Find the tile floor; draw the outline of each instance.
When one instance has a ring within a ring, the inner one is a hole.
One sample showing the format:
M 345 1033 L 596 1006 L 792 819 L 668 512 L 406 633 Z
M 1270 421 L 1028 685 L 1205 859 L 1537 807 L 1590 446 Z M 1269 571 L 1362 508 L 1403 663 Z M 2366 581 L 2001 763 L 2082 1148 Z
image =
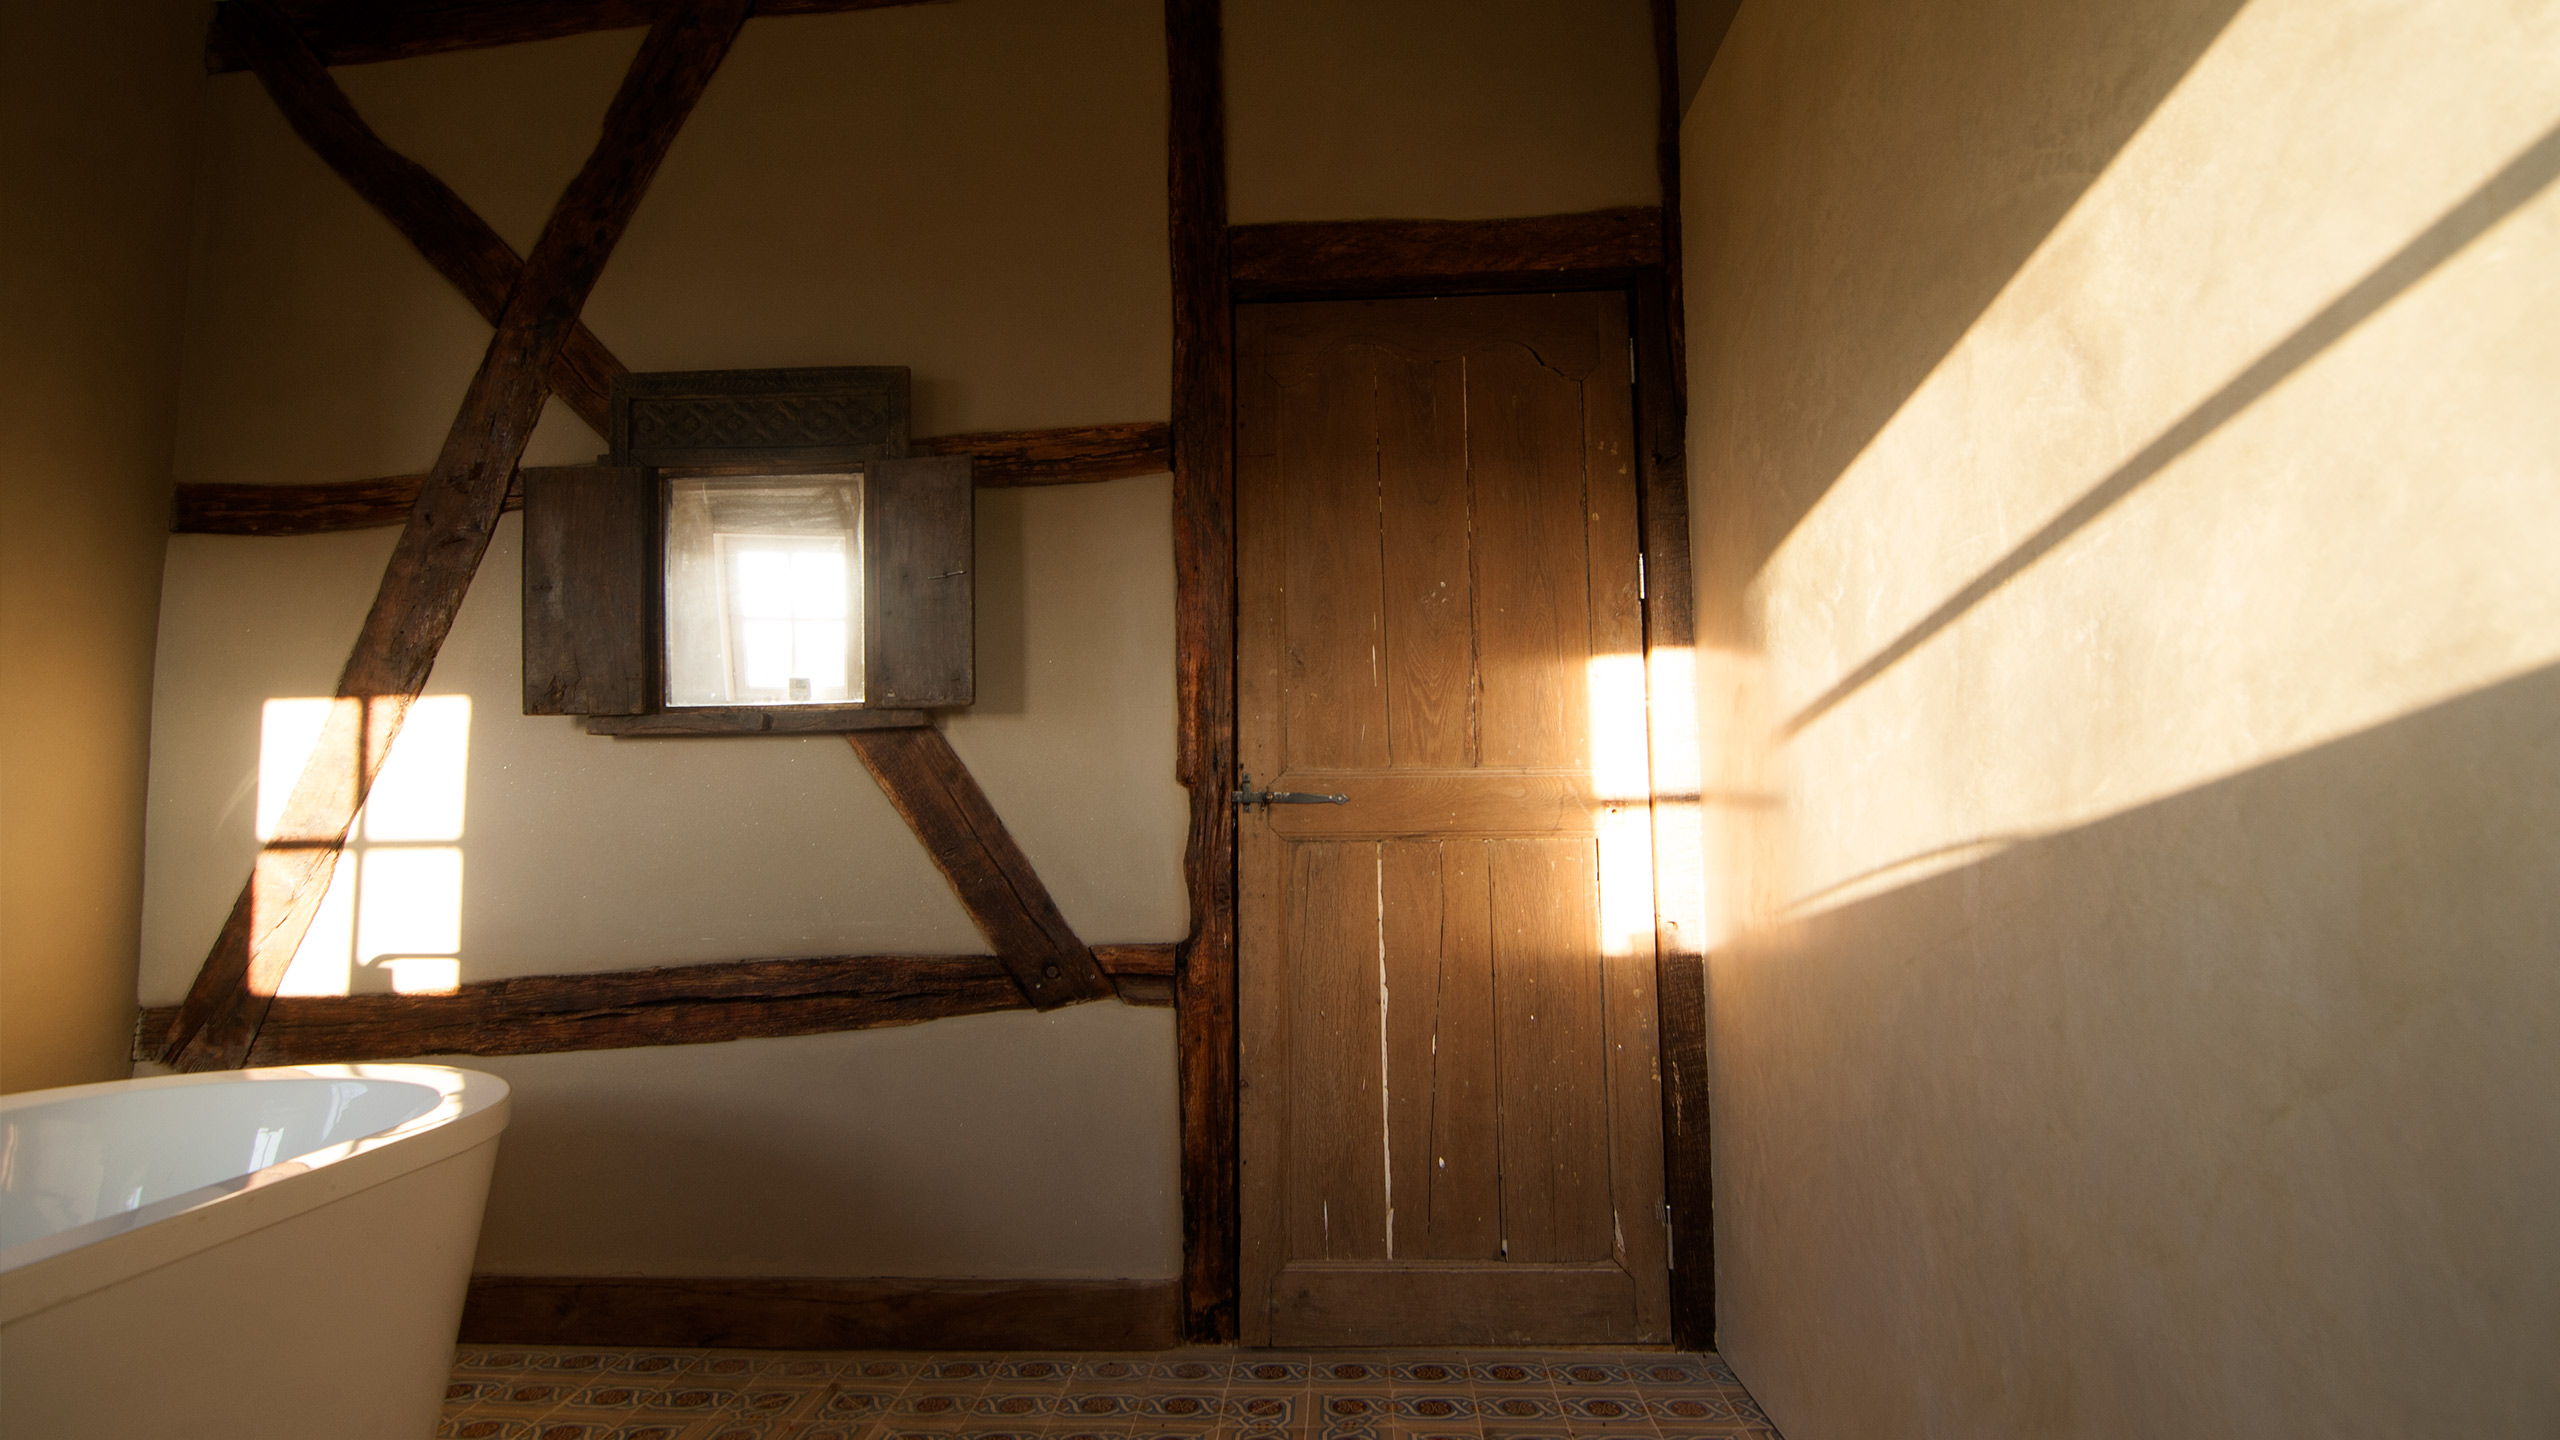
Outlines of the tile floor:
M 1717 1356 L 1665 1352 L 1371 1351 L 1326 1354 L 1208 1349 L 1149 1354 L 922 1354 L 466 1347 L 459 1351 L 440 1435 L 458 1440 L 991 1440 L 1565 1440 L 1607 1435 L 1646 1440 L 1779 1440 L 1752 1400 Z

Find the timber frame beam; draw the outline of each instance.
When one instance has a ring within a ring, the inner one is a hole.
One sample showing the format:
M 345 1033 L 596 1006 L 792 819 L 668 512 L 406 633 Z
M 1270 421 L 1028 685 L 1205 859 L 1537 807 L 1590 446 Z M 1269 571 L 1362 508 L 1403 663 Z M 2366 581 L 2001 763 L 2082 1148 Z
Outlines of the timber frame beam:
M 750 960 L 522 977 L 464 984 L 451 993 L 277 998 L 247 1057 L 252 1066 L 400 1060 L 429 1055 L 512 1055 L 707 1043 L 898 1026 L 951 1016 L 1028 1008 L 1008 965 L 993 955 L 877 955 Z M 1171 944 L 1094 946 L 1091 953 L 1125 1004 L 1170 1005 Z M 161 1054 L 178 1007 L 145 1008 L 138 1015 L 133 1058 L 146 1061 Z
M 367 63 L 656 24 L 676 7 L 677 0 L 427 0 L 387 5 L 378 0 L 277 0 L 281 17 L 309 39 L 312 49 L 329 65 Z M 949 0 L 755 0 L 751 13 L 758 16 L 814 14 L 893 7 Z M 218 28 L 207 38 L 207 69 L 215 73 L 255 68 L 232 43 L 233 37 Z
M 1013 488 L 1083 483 L 1163 473 L 1171 469 L 1170 426 L 1150 421 L 1025 430 L 962 433 L 923 437 L 910 441 L 911 452 L 927 455 L 970 455 L 974 480 L 980 488 Z M 172 533 L 291 536 L 385 527 L 404 523 L 426 476 L 407 475 L 320 484 L 180 484 L 176 488 Z M 510 484 L 504 506 L 509 512 L 522 508 L 521 480 Z

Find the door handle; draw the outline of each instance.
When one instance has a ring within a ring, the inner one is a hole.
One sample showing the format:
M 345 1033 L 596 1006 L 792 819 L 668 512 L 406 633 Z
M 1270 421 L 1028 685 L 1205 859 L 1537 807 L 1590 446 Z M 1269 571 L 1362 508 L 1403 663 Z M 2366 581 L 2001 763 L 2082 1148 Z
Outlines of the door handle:
M 1243 809 L 1249 812 L 1257 805 L 1267 806 L 1281 804 L 1347 804 L 1350 797 L 1343 794 L 1325 794 L 1302 792 L 1257 791 L 1253 789 L 1249 771 L 1240 775 L 1240 785 L 1233 795 L 1234 801 Z

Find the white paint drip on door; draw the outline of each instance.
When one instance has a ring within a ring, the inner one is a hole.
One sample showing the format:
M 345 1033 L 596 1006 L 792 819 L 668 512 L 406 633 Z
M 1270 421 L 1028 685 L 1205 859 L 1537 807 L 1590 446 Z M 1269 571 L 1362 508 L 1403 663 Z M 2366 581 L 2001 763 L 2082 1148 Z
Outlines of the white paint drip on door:
M 1382 1168 L 1385 1190 L 1385 1237 L 1386 1255 L 1390 1260 L 1395 1257 L 1391 1106 L 1388 1032 L 1389 989 L 1387 969 L 1387 948 L 1384 929 L 1383 850 L 1383 842 L 1374 849 L 1379 1003 L 1379 1032 Z

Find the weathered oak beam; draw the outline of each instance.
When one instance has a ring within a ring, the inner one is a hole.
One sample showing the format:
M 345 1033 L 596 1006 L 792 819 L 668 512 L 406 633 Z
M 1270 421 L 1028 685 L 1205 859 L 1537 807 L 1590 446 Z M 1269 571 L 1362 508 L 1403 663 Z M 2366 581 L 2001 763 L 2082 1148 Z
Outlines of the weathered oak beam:
M 509 1055 L 706 1043 L 898 1026 L 951 1016 L 1027 1007 L 1006 969 L 992 956 L 905 956 L 894 955 L 751 960 L 472 982 L 446 994 L 278 998 L 249 1053 L 251 1065 L 393 1060 L 440 1054 Z M 1096 958 L 1117 982 L 1143 984 L 1171 971 L 1172 945 L 1096 946 Z M 144 1008 L 137 1020 L 134 1059 L 158 1058 L 179 1007 Z
M 1038 429 L 963 433 L 919 438 L 909 448 L 919 454 L 971 456 L 974 481 L 982 489 L 1079 483 L 1164 473 L 1172 468 L 1171 426 L 1150 421 Z
M 551 214 L 514 288 L 434 469 L 423 485 L 344 670 L 335 706 L 285 807 L 279 832 L 288 843 L 265 847 L 170 1032 L 167 1060 L 182 1070 L 233 1068 L 245 1063 L 285 971 L 325 893 L 347 830 L 423 685 L 489 542 L 513 474 L 548 393 L 548 376 L 581 308 L 679 129 L 744 23 L 747 0 L 695 0 L 652 28 L 608 110 L 598 144 Z
M 1111 982 L 1073 931 L 975 781 L 940 731 L 928 727 L 847 732 L 851 747 L 919 839 L 1031 1005 L 1042 1010 L 1113 994 Z
M 1629 207 L 1567 214 L 1486 220 L 1378 220 L 1268 223 L 1234 227 L 1228 235 L 1235 300 L 1334 298 L 1617 286 L 1660 263 L 1663 253 L 1662 211 L 1657 207 Z
M 1690 771 L 1700 754 L 1694 683 L 1694 606 L 1686 452 L 1685 332 L 1681 281 L 1678 52 L 1674 0 L 1651 0 L 1657 83 L 1657 170 L 1661 199 L 1659 270 L 1638 276 L 1632 290 L 1642 494 L 1640 525 L 1645 558 L 1649 720 L 1656 778 Z M 1707 1350 L 1714 1345 L 1715 1281 L 1707 1044 L 1703 830 L 1696 800 L 1657 793 L 1654 806 L 1657 922 L 1656 983 L 1666 1196 L 1671 1234 L 1670 1292 L 1674 1338 L 1684 1348 Z
M 227 0 L 215 10 L 214 39 L 259 78 L 294 131 L 389 222 L 493 325 L 498 322 L 524 265 L 511 247 L 444 182 L 382 141 L 360 116 L 295 24 L 266 0 Z M 583 324 L 575 324 L 549 371 L 551 388 L 601 435 L 607 432 L 612 379 L 625 368 Z M 366 14 L 387 14 L 387 7 L 369 5 Z
M 1169 201 L 1173 306 L 1174 528 L 1176 562 L 1178 777 L 1191 793 L 1185 872 L 1193 923 L 1176 982 L 1183 1148 L 1184 1327 L 1193 1342 L 1231 1342 L 1236 1334 L 1239 1250 L 1235 822 L 1234 608 L 1234 342 L 1223 120 L 1222 21 L 1219 0 L 1165 0 L 1169 79 Z
M 670 13 L 671 0 L 406 0 L 402 4 L 375 0 L 281 0 L 277 7 L 329 65 L 366 63 L 650 25 Z M 752 13 L 758 16 L 812 14 L 899 7 L 948 0 L 757 0 Z M 207 47 L 207 68 L 216 73 L 252 68 L 222 29 L 219 14 Z
M 976 483 L 983 488 L 1083 483 L 1165 472 L 1171 468 L 1170 427 L 1161 422 L 1120 422 L 1049 429 L 962 433 L 925 437 L 909 442 L 915 454 L 970 454 Z M 303 485 L 181 484 L 176 487 L 172 533 L 290 536 L 384 527 L 404 523 L 426 476 L 409 475 Z M 511 511 L 522 508 L 521 482 L 511 482 L 503 507 Z

